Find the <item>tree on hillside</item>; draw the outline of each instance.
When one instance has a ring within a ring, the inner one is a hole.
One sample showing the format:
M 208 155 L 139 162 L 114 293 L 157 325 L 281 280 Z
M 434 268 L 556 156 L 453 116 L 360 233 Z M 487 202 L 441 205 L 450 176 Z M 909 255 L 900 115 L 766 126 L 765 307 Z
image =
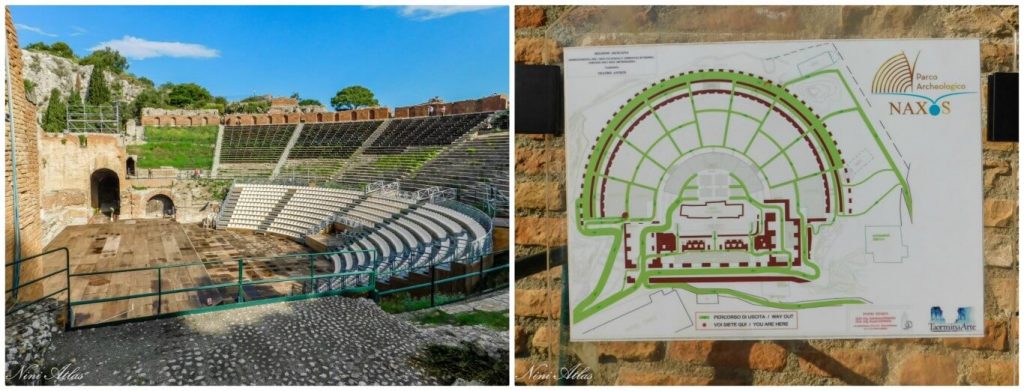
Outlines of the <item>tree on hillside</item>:
M 117 74 L 120 74 L 127 70 L 129 66 L 126 58 L 117 51 L 107 47 L 100 50 L 94 51 L 87 56 L 82 58 L 79 63 L 83 65 L 92 65 L 109 70 Z
M 48 45 L 42 42 L 36 42 L 31 44 L 26 47 L 26 50 L 44 52 L 60 57 L 66 58 L 75 61 L 76 57 L 71 47 L 67 43 L 58 41 L 50 45 Z
M 364 107 L 368 107 L 379 106 L 378 102 L 375 98 L 373 92 L 366 88 L 358 85 L 356 86 L 350 86 L 338 91 L 336 95 L 331 99 L 331 105 L 336 110 L 352 110 Z
M 54 88 L 51 92 L 48 105 L 43 118 L 42 128 L 47 132 L 61 132 L 65 128 L 66 122 L 66 106 L 62 98 L 58 89 Z
M 213 100 L 209 91 L 205 88 L 194 83 L 184 83 L 171 86 L 168 96 L 167 103 L 175 107 L 182 108 L 191 108 L 200 107 Z
M 111 92 L 108 86 L 103 73 L 102 68 L 98 66 L 94 66 L 87 89 L 86 103 L 93 105 L 98 105 L 111 103 Z
M 131 104 L 130 111 L 130 117 L 136 118 L 140 118 L 143 108 L 161 108 L 166 105 L 164 101 L 163 96 L 160 92 L 152 88 L 147 88 L 140 93 Z
M 308 99 L 303 99 L 297 103 L 300 106 L 322 106 L 322 104 L 319 100 L 315 99 L 310 99 L 306 98 Z
M 67 106 L 74 107 L 81 106 L 83 103 L 79 90 L 73 89 L 70 93 L 67 102 Z

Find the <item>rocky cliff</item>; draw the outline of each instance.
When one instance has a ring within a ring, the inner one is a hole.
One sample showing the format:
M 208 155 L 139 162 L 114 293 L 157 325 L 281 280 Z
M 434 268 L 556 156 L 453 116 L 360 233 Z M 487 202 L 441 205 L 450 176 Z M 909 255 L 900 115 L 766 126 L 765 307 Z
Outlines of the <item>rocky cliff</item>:
M 76 89 L 81 93 L 83 98 L 92 74 L 93 65 L 79 65 L 68 59 L 44 53 L 22 49 L 22 57 L 25 63 L 23 77 L 26 81 L 30 81 L 34 86 L 30 91 L 26 91 L 27 98 L 39 108 L 36 115 L 39 124 L 48 104 L 51 90 L 55 88 L 60 92 L 62 98 L 67 99 L 72 90 Z M 142 92 L 145 86 L 138 82 L 121 75 L 110 72 L 103 72 L 115 99 L 122 102 L 130 103 Z

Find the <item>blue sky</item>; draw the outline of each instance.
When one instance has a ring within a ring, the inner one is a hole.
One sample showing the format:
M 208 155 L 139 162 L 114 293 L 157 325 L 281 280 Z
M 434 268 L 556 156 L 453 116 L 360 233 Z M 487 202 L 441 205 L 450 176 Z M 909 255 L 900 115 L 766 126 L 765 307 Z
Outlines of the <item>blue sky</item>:
M 208 88 L 212 94 L 235 100 L 257 93 L 287 96 L 297 91 L 303 98 L 316 98 L 326 105 L 340 88 L 357 84 L 371 88 L 382 105 L 393 107 L 421 103 L 434 96 L 453 101 L 509 92 L 508 7 L 382 7 L 334 6 L 10 6 L 22 48 L 35 41 L 68 43 L 80 57 L 97 47 L 113 46 L 129 57 L 129 72 L 152 79 L 156 84 L 194 82 Z

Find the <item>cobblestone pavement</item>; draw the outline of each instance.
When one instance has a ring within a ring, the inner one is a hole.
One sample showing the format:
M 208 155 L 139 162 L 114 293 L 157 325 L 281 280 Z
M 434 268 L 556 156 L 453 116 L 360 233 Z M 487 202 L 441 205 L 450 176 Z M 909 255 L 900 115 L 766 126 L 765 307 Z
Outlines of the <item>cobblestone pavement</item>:
M 399 314 L 398 316 L 407 319 L 414 319 L 417 315 L 434 311 L 439 310 L 449 314 L 454 314 L 473 311 L 500 311 L 509 309 L 509 293 L 508 289 L 504 289 L 497 291 L 488 293 L 480 296 L 457 302 L 440 306 Z
M 437 341 L 436 330 L 418 329 L 415 325 L 386 313 L 369 300 L 331 297 L 284 303 L 280 303 L 174 318 L 75 331 L 58 335 L 54 340 L 55 351 L 48 355 L 47 365 L 61 367 L 71 364 L 65 373 L 75 371 L 74 375 L 55 383 L 96 385 L 137 384 L 301 385 L 306 384 L 335 385 L 381 384 L 429 385 L 438 383 L 407 360 L 426 344 Z
M 497 311 L 509 309 L 509 291 L 507 289 L 499 291 L 493 292 L 483 296 L 439 307 L 440 310 L 449 314 L 453 314 L 478 310 L 481 311 Z

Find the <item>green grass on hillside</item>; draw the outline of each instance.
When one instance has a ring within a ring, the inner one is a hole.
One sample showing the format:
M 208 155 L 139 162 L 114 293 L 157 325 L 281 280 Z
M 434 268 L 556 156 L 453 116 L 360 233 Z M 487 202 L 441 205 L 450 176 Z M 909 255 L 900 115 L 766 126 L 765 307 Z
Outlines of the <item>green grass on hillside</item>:
M 400 293 L 388 296 L 380 300 L 379 305 L 385 312 L 392 313 L 399 313 L 413 311 L 430 307 L 430 296 L 413 297 L 406 293 Z M 440 305 L 461 299 L 465 296 L 461 294 L 451 294 L 437 293 L 435 296 L 435 305 Z
M 446 325 L 466 326 L 471 325 L 481 325 L 496 330 L 508 330 L 508 326 L 509 316 L 508 311 L 473 311 L 454 314 L 449 314 L 439 310 L 434 310 L 426 313 L 417 314 L 415 320 L 420 323 Z
M 131 145 L 126 149 L 129 154 L 138 155 L 137 168 L 158 168 L 164 166 L 169 166 L 181 169 L 199 168 L 206 169 L 212 168 L 213 159 L 218 127 L 214 126 L 180 127 L 146 127 L 145 131 L 146 143 L 141 145 Z

